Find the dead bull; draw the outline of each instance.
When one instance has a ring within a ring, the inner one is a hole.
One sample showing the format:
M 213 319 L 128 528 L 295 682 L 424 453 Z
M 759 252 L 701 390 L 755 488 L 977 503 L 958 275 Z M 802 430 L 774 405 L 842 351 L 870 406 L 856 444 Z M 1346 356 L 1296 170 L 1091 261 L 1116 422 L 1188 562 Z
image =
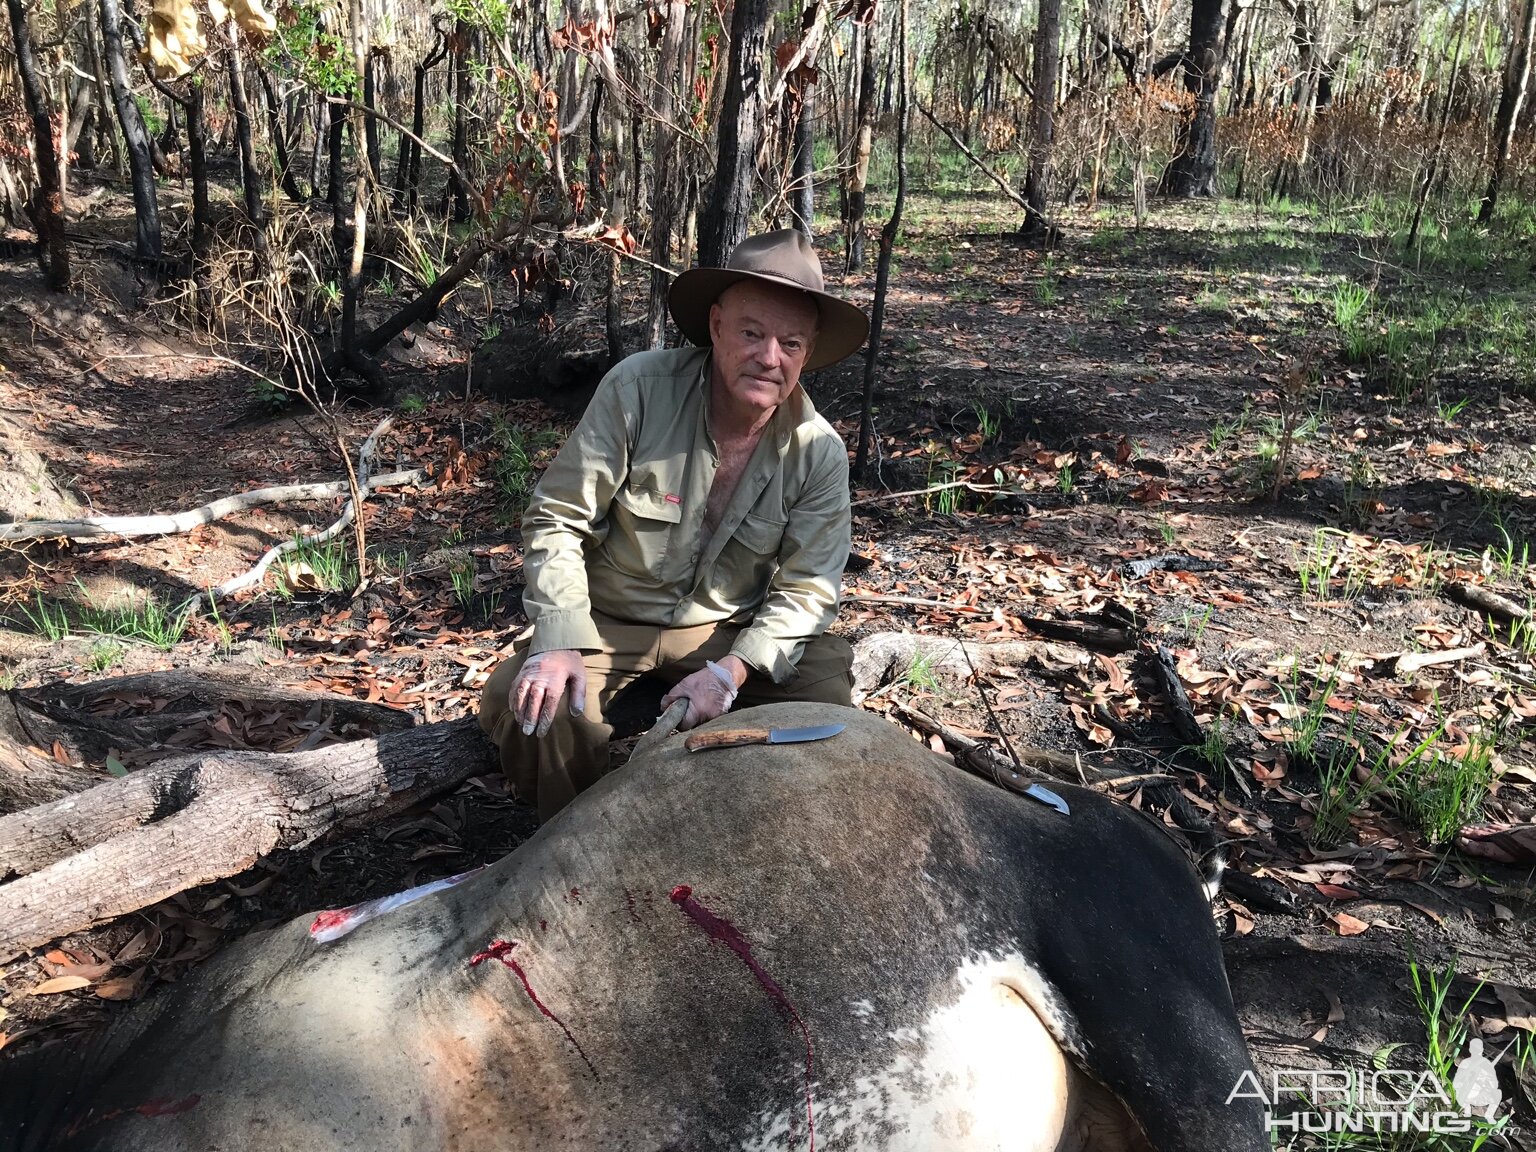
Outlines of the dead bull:
M 877 716 L 791 703 L 717 721 L 782 726 L 847 721 L 847 731 L 825 743 L 686 753 L 674 738 L 592 789 L 513 854 L 456 886 L 369 922 L 332 944 L 314 942 L 310 917 L 242 942 L 122 1018 L 88 1053 L 41 1059 L 5 1074 L 0 1147 L 68 1150 L 345 1149 L 1155 1149 L 1161 1152 L 1258 1152 L 1269 1147 L 1254 1102 L 1225 1100 L 1249 1064 L 1199 877 L 1174 844 L 1148 820 L 1085 790 L 1062 787 L 1069 817 L 956 771 Z

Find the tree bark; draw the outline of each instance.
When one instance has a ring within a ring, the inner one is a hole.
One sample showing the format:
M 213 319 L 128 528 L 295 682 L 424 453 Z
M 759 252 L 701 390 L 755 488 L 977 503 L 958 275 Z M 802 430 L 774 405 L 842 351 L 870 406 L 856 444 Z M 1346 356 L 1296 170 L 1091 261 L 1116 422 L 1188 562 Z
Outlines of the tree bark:
M 1536 0 L 1525 0 L 1520 16 L 1512 30 L 1499 107 L 1496 115 L 1492 167 L 1489 182 L 1480 206 L 1477 219 L 1479 224 L 1487 224 L 1492 220 L 1512 150 L 1515 133 L 1527 95 L 1532 65 L 1533 46 L 1536 42 Z
M 794 131 L 793 155 L 791 169 L 792 184 L 791 201 L 794 224 L 809 240 L 814 240 L 814 150 L 815 84 L 807 80 L 803 85 L 800 93 Z
M 34 132 L 38 181 L 27 204 L 27 214 L 36 232 L 38 261 L 53 291 L 67 291 L 71 280 L 69 254 L 62 221 L 63 189 L 59 182 L 57 157 L 47 97 L 38 76 L 29 20 L 23 0 L 6 0 L 21 84 Z
M 1049 232 L 1046 205 L 1054 129 L 1054 115 L 1059 68 L 1061 0 L 1040 0 L 1037 28 L 1035 36 L 1031 135 L 1028 167 L 1024 188 L 1025 218 L 1020 232 L 1027 236 L 1047 236 Z
M 1194 109 L 1181 125 L 1177 150 L 1162 178 L 1161 194 L 1182 197 L 1212 197 L 1218 195 L 1216 137 L 1216 97 L 1222 70 L 1222 50 L 1225 27 L 1224 0 L 1192 0 L 1189 46 L 1183 60 L 1185 88 L 1194 99 Z
M 860 269 L 864 261 L 864 223 L 868 174 L 872 148 L 876 90 L 875 63 L 875 37 L 879 9 L 872 7 L 862 31 L 862 50 L 860 58 L 856 117 L 854 163 L 849 181 L 846 254 L 845 269 L 849 274 Z
M 732 19 L 730 48 L 724 99 L 717 128 L 718 138 L 717 162 L 712 193 L 699 238 L 699 264 L 706 267 L 721 267 L 730 253 L 747 235 L 752 207 L 762 114 L 764 67 L 770 6 L 768 0 L 736 0 Z
M 0 955 L 7 956 L 110 918 L 132 912 L 194 886 L 237 873 L 276 849 L 303 847 L 339 823 L 376 820 L 490 768 L 489 745 L 472 717 L 297 754 L 234 752 L 182 757 L 165 761 L 64 800 L 0 819 L 0 875 L 19 876 L 0 887 Z

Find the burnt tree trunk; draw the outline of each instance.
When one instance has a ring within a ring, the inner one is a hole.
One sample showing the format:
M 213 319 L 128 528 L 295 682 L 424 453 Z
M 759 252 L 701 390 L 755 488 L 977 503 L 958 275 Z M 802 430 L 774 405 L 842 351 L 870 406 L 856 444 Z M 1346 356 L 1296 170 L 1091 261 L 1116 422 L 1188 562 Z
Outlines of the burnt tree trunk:
M 371 116 L 364 117 L 363 129 L 366 146 L 365 150 L 370 174 L 376 185 L 381 181 L 381 163 L 380 142 L 377 117 Z M 377 54 L 369 49 L 363 71 L 363 104 L 371 109 L 376 107 L 376 84 Z
M 198 319 L 206 326 L 212 323 L 212 292 L 209 262 L 213 232 L 213 223 L 208 184 L 206 126 L 203 77 L 199 75 L 190 78 L 188 99 L 185 105 L 187 125 L 189 166 L 192 184 L 192 271 Z
M 849 181 L 846 254 L 845 270 L 850 273 L 860 269 L 864 261 L 864 223 L 868 174 L 872 147 L 876 97 L 875 44 L 878 10 L 872 9 L 862 30 L 862 48 L 860 59 L 853 167 Z
M 1511 153 L 1516 129 L 1527 95 L 1532 66 L 1533 44 L 1536 40 L 1536 0 L 1525 0 L 1520 16 L 1513 29 L 1506 64 L 1501 96 L 1495 122 L 1494 149 L 1490 179 L 1479 209 L 1478 224 L 1487 224 L 1492 220 Z
M 1025 216 L 1021 231 L 1025 236 L 1047 236 L 1050 230 L 1045 210 L 1054 132 L 1054 115 L 1059 66 L 1061 0 L 1040 0 L 1037 29 L 1035 36 L 1031 136 L 1028 167 L 1024 186 Z
M 117 107 L 117 119 L 123 128 L 123 139 L 127 145 L 127 165 L 134 181 L 134 220 L 135 248 L 140 256 L 157 260 L 160 256 L 160 208 L 155 201 L 155 163 L 149 152 L 149 132 L 144 131 L 144 118 L 134 100 L 134 88 L 127 77 L 127 62 L 123 56 L 123 17 L 116 0 L 101 0 L 101 48 L 106 54 L 106 66 L 112 86 L 112 101 Z
M 678 132 L 672 122 L 676 108 L 674 89 L 678 74 L 687 9 L 684 0 L 668 0 L 665 8 L 654 104 L 656 115 L 652 139 L 653 173 L 651 208 L 650 259 L 652 263 L 646 331 L 646 348 L 654 349 L 663 347 L 668 313 L 667 298 L 672 278 L 667 270 L 671 265 L 672 240 L 678 215 L 680 185 Z
M 764 67 L 770 6 L 768 0 L 736 0 L 732 20 L 728 69 L 718 130 L 717 162 L 712 192 L 699 237 L 699 262 L 702 267 L 721 266 L 737 244 L 746 237 L 752 208 L 762 114 Z
M 425 100 L 426 79 L 431 68 L 443 59 L 447 52 L 446 40 L 440 35 L 431 52 L 414 67 L 413 108 L 411 126 L 412 136 L 401 135 L 399 162 L 396 179 L 396 200 L 405 206 L 408 213 L 413 213 L 417 207 L 421 169 L 421 148 L 417 142 L 424 134 Z
M 6 0 L 21 84 L 34 132 L 38 181 L 27 204 L 27 214 L 36 232 L 38 261 L 52 290 L 67 291 L 70 281 L 69 254 L 62 221 L 63 197 L 48 101 L 37 72 L 30 25 L 23 0 Z
M 856 474 L 863 475 L 868 467 L 871 446 L 874 441 L 872 416 L 874 387 L 894 245 L 900 230 L 906 190 L 906 154 L 910 116 L 910 87 L 907 59 L 907 0 L 900 0 L 897 16 L 897 66 L 900 70 L 897 98 L 898 111 L 896 172 L 897 186 L 892 214 L 881 232 L 869 340 L 866 356 L 859 435 L 855 465 Z
M 452 158 L 459 171 L 467 173 L 469 164 L 468 126 L 468 111 L 471 99 L 468 53 L 471 39 L 471 27 L 462 20 L 456 23 L 453 35 L 453 76 L 455 96 L 452 139 Z M 453 220 L 463 222 L 470 216 L 469 190 L 457 176 L 450 176 L 450 183 L 453 199 Z
M 1189 48 L 1183 58 L 1184 84 L 1194 100 L 1193 110 L 1181 125 L 1177 150 L 1162 178 L 1160 194 L 1182 197 L 1209 197 L 1218 195 L 1216 136 L 1216 96 L 1222 69 L 1225 0 L 1192 0 Z

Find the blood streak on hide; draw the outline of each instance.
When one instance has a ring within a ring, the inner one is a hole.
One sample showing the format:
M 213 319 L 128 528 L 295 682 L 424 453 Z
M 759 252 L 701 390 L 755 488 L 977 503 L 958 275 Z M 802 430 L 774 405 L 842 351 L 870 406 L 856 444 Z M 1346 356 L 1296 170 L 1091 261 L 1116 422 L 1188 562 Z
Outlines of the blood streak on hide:
M 493 959 L 498 961 L 517 975 L 531 1001 L 540 1012 L 558 1026 L 596 1079 L 601 1080 L 593 1064 L 566 1024 L 543 1003 L 534 990 L 522 966 L 509 955 L 518 946 L 518 942 L 496 939 L 486 949 L 471 956 L 469 963 L 471 967 L 476 967 L 486 960 Z
M 693 897 L 691 886 L 680 883 L 670 891 L 670 900 L 711 938 L 724 944 L 740 958 L 780 1009 L 792 1019 L 803 1039 L 806 1053 L 805 1090 L 810 1152 L 815 1151 L 815 1133 L 812 1094 L 813 1046 L 806 1023 L 782 989 L 753 956 L 751 942 L 729 921 L 712 912 Z

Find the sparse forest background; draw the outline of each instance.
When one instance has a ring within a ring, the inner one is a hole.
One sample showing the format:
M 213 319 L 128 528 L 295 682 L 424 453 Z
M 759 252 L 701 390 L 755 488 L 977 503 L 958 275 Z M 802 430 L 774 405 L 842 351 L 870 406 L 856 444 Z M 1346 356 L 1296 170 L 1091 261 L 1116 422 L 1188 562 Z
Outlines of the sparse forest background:
M 1304 202 L 1407 247 L 1452 243 L 1476 225 L 1531 242 L 1531 0 L 1157 0 L 921 5 L 886 2 L 553 4 L 463 0 L 431 6 L 398 0 L 262 5 L 263 0 L 207 3 L 7 0 L 12 37 L 0 62 L 0 210 L 17 244 L 30 232 L 51 284 L 61 290 L 98 245 L 129 246 L 143 273 L 162 284 L 153 306 L 269 361 L 258 366 L 292 388 L 349 377 L 346 388 L 380 391 L 379 351 L 472 275 L 515 284 L 512 310 L 486 296 L 486 324 L 555 325 L 563 300 L 591 303 L 579 340 L 600 336 L 609 357 L 666 341 L 665 289 L 669 273 L 725 253 L 749 229 L 795 224 L 826 240 L 850 271 L 866 261 L 866 236 L 894 207 L 896 138 L 911 108 L 905 168 L 912 189 L 995 184 L 1017 206 L 1020 227 L 1049 241 L 1053 213 L 1128 197 L 1139 226 L 1153 194 Z M 649 283 L 643 322 L 627 334 L 623 287 Z M 133 212 L 90 219 L 95 200 L 131 197 Z

